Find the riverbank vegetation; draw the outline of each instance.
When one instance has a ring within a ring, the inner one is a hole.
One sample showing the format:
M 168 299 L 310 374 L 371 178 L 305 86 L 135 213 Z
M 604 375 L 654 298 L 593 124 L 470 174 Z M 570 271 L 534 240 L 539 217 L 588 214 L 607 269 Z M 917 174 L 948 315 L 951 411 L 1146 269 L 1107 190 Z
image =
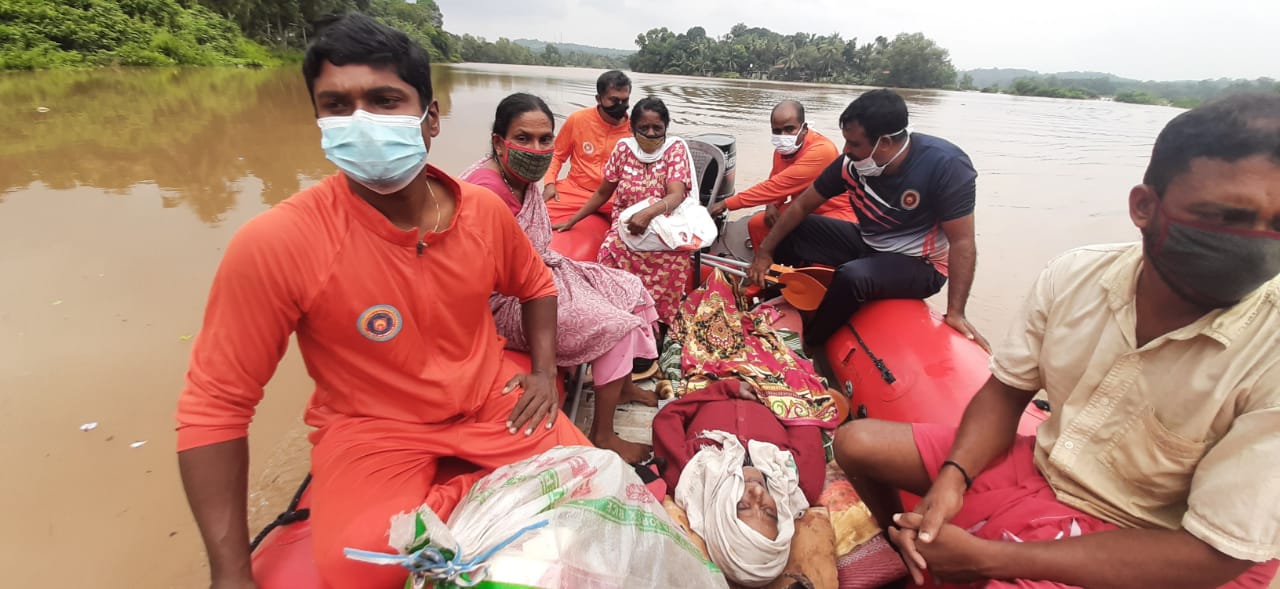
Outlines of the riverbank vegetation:
M 0 4 L 0 70 L 58 69 L 97 66 L 144 66 L 205 65 L 265 66 L 296 58 L 327 16 L 359 10 L 405 32 L 425 47 L 435 62 L 463 61 L 605 68 L 623 68 L 630 51 L 599 49 L 582 46 L 549 44 L 537 41 L 500 39 L 495 43 L 471 35 L 455 36 L 443 30 L 443 15 L 433 0 L 410 3 L 401 0 L 100 0 L 3 0 Z
M 106 65 L 143 66 L 188 65 L 269 65 L 277 61 L 265 48 L 243 36 L 236 25 L 201 4 L 183 5 L 174 0 L 6 0 L 0 3 L 0 69 L 46 69 Z
M 1121 102 L 1192 107 L 1221 94 L 1243 91 L 1280 92 L 1280 83 L 1271 78 L 1159 82 L 1134 80 L 1097 72 L 1067 72 L 1046 76 L 1030 70 L 984 69 L 956 72 L 947 50 L 920 33 L 902 33 L 891 39 L 881 36 L 866 44 L 840 35 L 784 34 L 739 23 L 723 36 L 713 38 L 700 26 L 679 34 L 664 28 L 652 29 L 634 39 L 638 52 L 503 37 L 494 42 L 470 35 L 456 36 L 444 30 L 443 15 L 434 0 L 233 0 L 0 0 L 0 70 L 56 69 L 101 66 L 268 66 L 297 58 L 326 16 L 359 10 L 407 33 L 427 49 L 435 62 L 472 62 L 629 69 L 635 72 L 916 88 L 945 88 L 1071 99 L 1109 98 Z
M 422 44 L 438 62 L 460 60 L 456 38 L 442 30 L 443 17 L 433 0 L 419 0 L 415 5 L 397 0 L 119 0 L 5 0 L 0 3 L 0 69 L 56 69 L 97 66 L 166 66 L 179 65 L 268 66 L 296 56 L 326 16 L 360 10 L 400 29 Z
M 709 37 L 703 27 L 694 27 L 679 35 L 665 28 L 653 29 L 637 37 L 638 52 L 630 58 L 630 67 L 637 72 L 796 81 L 827 82 L 915 88 L 946 88 L 955 86 L 957 73 L 946 50 L 920 33 L 901 33 L 891 40 L 882 36 L 869 43 L 861 43 L 855 38 L 846 40 L 839 34 L 824 36 L 802 33 L 784 35 L 765 28 L 749 27 L 740 23 L 722 37 Z
M 460 60 L 466 62 L 535 65 L 562 67 L 584 67 L 600 69 L 624 69 L 628 67 L 626 56 L 633 52 L 591 47 L 571 44 L 561 45 L 526 39 L 512 40 L 500 37 L 497 42 L 490 42 L 480 37 L 465 34 L 456 38 Z
M 1241 92 L 1280 92 L 1280 82 L 1264 77 L 1253 80 L 1223 78 L 1214 80 L 1184 81 L 1141 81 L 1098 72 L 1069 72 L 1047 75 L 1028 70 L 981 69 L 964 72 L 960 89 L 980 89 L 984 92 L 999 92 L 1018 95 L 1079 99 L 1109 98 L 1116 101 L 1136 104 L 1167 105 L 1184 108 L 1191 108 L 1220 95 Z

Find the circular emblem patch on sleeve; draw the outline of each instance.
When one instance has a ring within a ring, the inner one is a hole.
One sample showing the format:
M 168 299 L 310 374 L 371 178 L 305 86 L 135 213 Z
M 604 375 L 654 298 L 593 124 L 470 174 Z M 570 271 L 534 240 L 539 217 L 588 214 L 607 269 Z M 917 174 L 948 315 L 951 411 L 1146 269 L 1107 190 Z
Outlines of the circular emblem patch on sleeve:
M 913 189 L 910 189 L 903 193 L 901 201 L 901 207 L 906 210 L 913 210 L 919 206 L 921 200 L 921 196 L 919 192 Z
M 585 141 L 582 145 L 583 152 L 588 155 L 594 154 L 595 150 L 595 147 L 593 143 L 589 141 Z
M 367 339 L 377 342 L 386 342 L 397 336 L 402 327 L 402 320 L 400 312 L 394 307 L 389 305 L 374 305 L 360 314 L 357 323 L 357 329 Z

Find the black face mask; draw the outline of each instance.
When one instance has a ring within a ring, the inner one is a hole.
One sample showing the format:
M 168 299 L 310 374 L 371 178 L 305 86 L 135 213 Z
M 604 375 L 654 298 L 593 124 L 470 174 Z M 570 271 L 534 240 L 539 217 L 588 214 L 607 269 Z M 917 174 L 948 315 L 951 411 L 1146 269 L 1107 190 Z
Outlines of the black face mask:
M 616 120 L 620 120 L 626 117 L 629 105 L 624 102 L 623 103 L 619 103 L 606 107 L 602 107 L 603 112 L 611 118 Z

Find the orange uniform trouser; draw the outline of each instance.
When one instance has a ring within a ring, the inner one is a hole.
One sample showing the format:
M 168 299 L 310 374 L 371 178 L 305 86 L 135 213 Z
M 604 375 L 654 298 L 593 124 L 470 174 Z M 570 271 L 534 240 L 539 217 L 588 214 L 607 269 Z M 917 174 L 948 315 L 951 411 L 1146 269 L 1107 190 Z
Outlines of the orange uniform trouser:
M 771 228 L 765 223 L 765 211 L 760 211 L 751 216 L 748 222 L 748 233 L 751 240 L 754 251 L 758 251 L 761 244 Z
M 752 215 L 748 222 L 748 233 L 753 245 L 753 250 L 758 250 L 771 228 L 765 223 L 765 213 L 763 210 Z M 831 218 L 853 222 L 856 222 L 856 217 L 850 219 L 848 215 L 840 214 L 840 210 L 836 210 L 825 213 L 814 213 Z M 779 211 L 785 210 L 785 206 Z M 846 198 L 842 196 L 835 198 Z
M 599 249 L 610 226 L 612 206 L 612 199 L 603 205 L 596 214 L 590 215 L 580 221 L 569 232 L 554 232 L 550 246 L 554 250 L 571 259 L 588 262 L 597 262 Z M 552 224 L 568 221 L 592 195 L 594 191 L 588 191 L 568 179 L 561 179 L 556 183 L 559 200 L 552 199 L 546 202 Z
M 415 509 L 425 503 L 445 522 L 469 488 L 486 473 L 561 445 L 590 445 L 589 440 L 560 412 L 552 429 L 537 426 L 532 435 L 510 434 L 505 425 L 520 396 L 519 391 L 503 396 L 500 389 L 518 369 L 508 360 L 497 389 L 487 392 L 489 399 L 476 414 L 434 424 L 415 424 L 375 418 L 344 418 L 324 426 L 312 453 L 313 480 L 311 489 L 314 553 L 317 566 L 329 589 L 400 589 L 408 572 L 399 566 L 381 566 L 347 560 L 342 551 L 348 547 L 393 553 L 388 543 L 389 518 Z M 440 457 L 457 457 L 482 469 L 435 484 Z
M 594 194 L 595 188 L 588 189 L 564 177 L 556 182 L 557 197 L 546 202 L 549 214 L 553 224 L 569 220 L 590 198 Z M 601 206 L 596 213 L 608 220 L 613 210 L 613 202 L 611 198 Z

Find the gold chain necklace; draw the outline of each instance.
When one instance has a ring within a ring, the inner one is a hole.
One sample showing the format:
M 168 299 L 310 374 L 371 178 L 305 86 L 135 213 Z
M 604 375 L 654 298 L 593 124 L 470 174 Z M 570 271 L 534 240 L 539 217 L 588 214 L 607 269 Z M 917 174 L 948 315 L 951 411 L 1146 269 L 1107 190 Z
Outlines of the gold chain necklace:
M 438 200 L 431 186 L 429 181 L 426 182 L 429 193 L 437 213 L 436 219 L 433 228 L 432 233 L 437 233 L 439 229 L 442 213 Z
M 429 181 L 425 181 L 432 201 L 437 213 L 435 222 L 431 233 L 438 233 L 442 212 L 437 198 Z M 420 257 L 428 245 L 425 241 L 425 234 L 419 240 L 416 246 L 417 253 Z
M 522 194 L 516 191 L 509 181 L 506 174 L 505 169 L 501 162 L 498 162 L 499 173 L 502 180 L 511 193 L 513 197 L 522 202 L 523 200 Z

